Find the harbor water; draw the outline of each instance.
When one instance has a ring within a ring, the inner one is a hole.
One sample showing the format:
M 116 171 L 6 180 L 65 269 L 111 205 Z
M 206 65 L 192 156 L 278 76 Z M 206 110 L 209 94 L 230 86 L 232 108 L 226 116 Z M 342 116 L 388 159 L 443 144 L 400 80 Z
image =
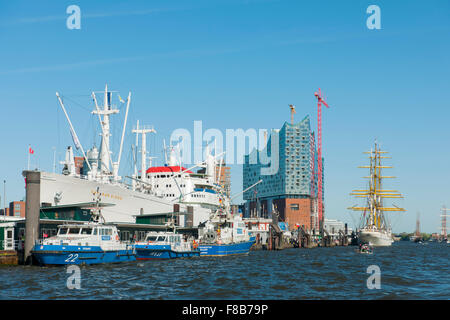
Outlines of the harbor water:
M 408 242 L 396 242 L 390 247 L 376 247 L 372 255 L 356 253 L 356 247 L 342 247 L 303 249 L 288 249 L 280 251 L 251 251 L 249 255 L 221 257 L 202 257 L 157 261 L 141 261 L 80 267 L 80 289 L 68 289 L 67 284 L 70 275 L 65 267 L 7 266 L 0 267 L 0 299 L 172 299 L 176 300 L 215 299 L 219 300 L 234 299 L 367 299 L 450 299 L 449 257 L 450 245 L 442 243 L 431 243 L 419 244 Z M 367 268 L 373 265 L 380 267 L 380 289 L 369 289 L 366 282 L 372 273 L 367 273 Z

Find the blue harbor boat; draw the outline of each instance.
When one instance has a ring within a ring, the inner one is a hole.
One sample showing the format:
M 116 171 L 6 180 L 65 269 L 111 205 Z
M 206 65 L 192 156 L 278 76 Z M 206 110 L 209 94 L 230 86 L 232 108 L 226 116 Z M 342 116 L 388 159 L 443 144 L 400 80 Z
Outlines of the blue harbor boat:
M 251 247 L 255 242 L 255 238 L 253 237 L 248 241 L 235 243 L 223 244 L 207 244 L 199 245 L 200 253 L 201 256 L 222 256 L 229 255 L 244 254 L 248 254 Z
M 58 226 L 58 232 L 56 236 L 37 241 L 31 253 L 40 265 L 100 264 L 105 263 L 115 263 L 129 261 L 136 261 L 135 248 L 131 245 L 120 241 L 116 226 L 108 224 L 92 222 L 86 223 L 77 223 Z
M 232 215 L 222 208 L 220 208 L 215 213 L 204 225 L 204 227 L 199 230 L 199 244 L 200 256 L 222 256 L 242 254 L 248 254 L 252 246 L 255 242 L 255 236 L 250 237 L 248 230 L 245 223 L 240 215 Z
M 174 232 L 148 232 L 144 241 L 135 243 L 136 260 L 170 259 L 199 256 L 200 252 L 197 247 L 196 242 L 192 243 L 184 240 L 181 234 L 178 234 Z

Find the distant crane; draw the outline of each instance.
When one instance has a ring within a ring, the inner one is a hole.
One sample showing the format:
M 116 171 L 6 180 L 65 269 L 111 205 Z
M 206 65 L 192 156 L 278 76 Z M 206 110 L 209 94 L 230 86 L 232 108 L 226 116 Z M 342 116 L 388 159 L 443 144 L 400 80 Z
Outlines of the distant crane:
M 447 209 L 444 205 L 441 210 L 441 238 L 444 242 L 445 241 L 448 239 L 447 234 L 447 217 L 449 217 L 450 215 L 446 212 L 449 212 L 450 210 L 450 209 Z
M 417 212 L 416 225 L 416 229 L 415 234 L 416 238 L 420 238 L 421 234 L 420 233 L 420 214 L 421 213 Z
M 318 217 L 319 223 L 323 223 L 323 200 L 322 196 L 323 192 L 322 169 L 322 108 L 322 104 L 329 108 L 329 106 L 322 96 L 320 87 L 314 94 L 317 99 L 318 103 L 318 160 L 318 191 Z M 320 229 L 322 227 L 319 225 Z
M 295 124 L 294 123 L 294 114 L 296 113 L 295 108 L 295 106 L 291 104 L 288 106 L 290 107 L 291 119 L 291 125 Z

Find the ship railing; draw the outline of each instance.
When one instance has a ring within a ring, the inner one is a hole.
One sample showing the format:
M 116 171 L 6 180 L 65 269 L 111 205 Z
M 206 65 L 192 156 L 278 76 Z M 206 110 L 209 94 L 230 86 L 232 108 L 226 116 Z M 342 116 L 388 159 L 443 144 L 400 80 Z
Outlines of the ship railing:
M 106 251 L 125 250 L 132 250 L 134 246 L 131 244 L 121 242 L 123 243 L 117 243 L 105 244 L 105 243 L 101 245 L 101 248 Z
M 43 239 L 39 239 L 35 240 L 35 245 L 42 245 L 47 244 L 49 243 L 45 243 L 43 242 L 49 239 L 47 238 Z
M 8 251 L 11 250 L 13 251 L 22 250 L 24 249 L 24 241 L 20 240 L 6 239 L 8 240 L 0 240 L 0 250 Z
M 174 246 L 174 250 L 177 251 L 191 251 L 192 249 L 192 247 L 190 243 L 175 243 Z
M 130 245 L 134 243 L 133 241 L 129 240 L 124 240 L 126 241 L 121 241 L 122 244 L 125 244 Z

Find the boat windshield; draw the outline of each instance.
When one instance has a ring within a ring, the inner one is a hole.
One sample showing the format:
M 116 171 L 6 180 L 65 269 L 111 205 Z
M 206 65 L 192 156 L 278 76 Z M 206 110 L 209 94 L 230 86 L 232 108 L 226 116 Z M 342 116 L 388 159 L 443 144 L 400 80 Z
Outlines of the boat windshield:
M 169 238 L 169 242 L 181 242 L 181 237 L 179 236 L 170 236 Z
M 158 236 L 147 236 L 146 241 L 156 241 L 157 237 Z
M 69 234 L 79 234 L 80 230 L 80 228 L 69 228 Z
M 60 228 L 58 232 L 59 235 L 62 235 L 67 234 L 68 228 Z
M 92 234 L 92 229 L 90 228 L 82 228 L 81 233 L 81 234 L 90 235 Z
M 164 236 L 159 236 L 157 240 L 158 241 L 165 241 L 166 237 Z

